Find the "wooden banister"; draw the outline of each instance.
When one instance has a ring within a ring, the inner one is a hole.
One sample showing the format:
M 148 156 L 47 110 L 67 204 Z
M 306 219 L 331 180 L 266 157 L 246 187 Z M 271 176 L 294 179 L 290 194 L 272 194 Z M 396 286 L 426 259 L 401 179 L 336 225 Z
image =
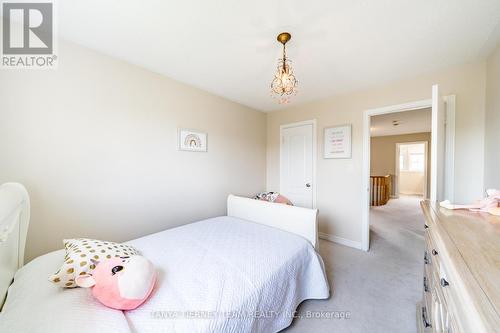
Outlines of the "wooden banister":
M 370 176 L 370 190 L 371 206 L 378 206 L 385 205 L 389 201 L 391 189 L 391 175 L 386 175 L 384 176 Z

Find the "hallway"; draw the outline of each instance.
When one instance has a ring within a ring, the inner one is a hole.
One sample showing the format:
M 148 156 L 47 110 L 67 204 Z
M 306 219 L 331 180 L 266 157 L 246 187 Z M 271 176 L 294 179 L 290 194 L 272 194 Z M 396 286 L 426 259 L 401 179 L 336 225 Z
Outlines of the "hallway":
M 373 207 L 370 210 L 370 226 L 371 250 L 375 250 L 379 245 L 378 238 L 382 238 L 384 245 L 391 244 L 396 247 L 404 245 L 409 253 L 418 254 L 419 258 L 423 256 L 424 234 L 424 218 L 420 206 L 420 202 L 423 198 L 412 196 L 401 196 L 397 199 L 390 199 L 387 204 L 383 206 Z
M 303 302 L 299 308 L 299 315 L 306 315 L 308 311 L 349 311 L 350 319 L 295 319 L 291 327 L 284 331 L 295 332 L 352 332 L 411 333 L 416 332 L 416 303 L 421 299 L 422 291 L 424 240 L 424 219 L 419 206 L 420 199 L 415 197 L 402 197 L 398 199 L 391 199 L 386 206 L 371 208 L 371 248 L 368 253 L 348 247 L 322 240 L 320 242 L 320 252 L 324 261 L 331 289 L 331 297 L 327 300 L 311 300 Z

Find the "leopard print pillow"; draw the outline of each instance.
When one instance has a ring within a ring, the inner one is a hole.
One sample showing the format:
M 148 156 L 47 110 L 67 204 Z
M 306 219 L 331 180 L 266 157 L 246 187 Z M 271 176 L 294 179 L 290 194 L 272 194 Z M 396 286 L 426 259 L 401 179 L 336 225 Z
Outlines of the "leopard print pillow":
M 63 265 L 55 274 L 50 277 L 50 281 L 65 288 L 72 288 L 76 287 L 75 278 L 79 275 L 83 275 L 87 273 L 91 273 L 99 261 L 116 257 L 124 257 L 134 255 L 138 255 L 139 251 L 130 245 L 122 244 L 107 241 L 80 238 L 76 239 L 67 239 L 63 240 L 64 245 L 66 252 Z

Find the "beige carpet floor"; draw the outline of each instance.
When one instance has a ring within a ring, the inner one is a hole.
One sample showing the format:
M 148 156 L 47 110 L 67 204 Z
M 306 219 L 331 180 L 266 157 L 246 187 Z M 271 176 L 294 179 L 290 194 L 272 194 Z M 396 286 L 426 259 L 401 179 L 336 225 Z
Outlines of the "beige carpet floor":
M 329 300 L 307 300 L 298 307 L 299 314 L 305 317 L 296 319 L 285 332 L 334 332 L 365 333 L 370 332 L 397 333 L 416 332 L 416 303 L 420 300 L 422 292 L 424 240 L 424 219 L 419 206 L 420 199 L 411 197 L 390 200 L 389 204 L 371 209 L 371 247 L 369 253 L 326 241 L 320 239 L 320 253 L 325 263 L 327 273 L 332 292 Z M 321 318 L 311 319 L 306 317 L 321 311 L 345 311 L 350 313 L 349 319 L 337 319 Z

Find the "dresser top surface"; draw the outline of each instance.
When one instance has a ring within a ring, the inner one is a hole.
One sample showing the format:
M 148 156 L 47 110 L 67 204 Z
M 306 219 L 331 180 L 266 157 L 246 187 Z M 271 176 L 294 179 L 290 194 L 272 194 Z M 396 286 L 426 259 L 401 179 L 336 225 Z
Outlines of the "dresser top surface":
M 422 201 L 422 208 L 433 211 L 433 219 L 435 223 L 439 223 L 446 232 L 463 259 L 468 268 L 498 313 L 500 313 L 500 217 L 491 215 L 487 213 L 473 212 L 466 210 L 450 210 L 440 207 L 438 203 L 432 203 L 428 201 Z

